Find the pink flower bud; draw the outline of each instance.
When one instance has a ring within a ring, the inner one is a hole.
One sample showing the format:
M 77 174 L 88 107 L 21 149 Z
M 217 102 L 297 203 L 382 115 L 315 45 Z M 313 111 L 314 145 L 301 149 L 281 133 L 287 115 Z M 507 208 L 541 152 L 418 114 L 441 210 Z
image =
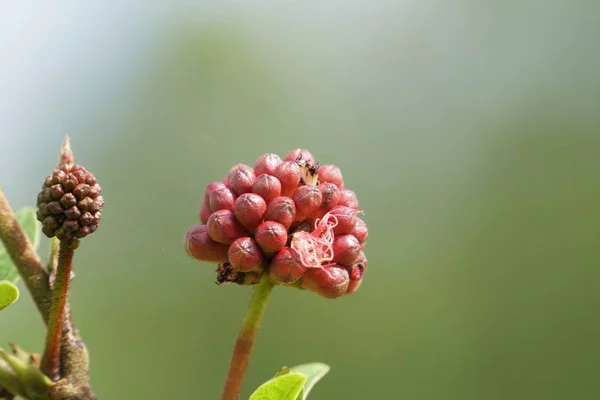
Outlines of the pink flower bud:
M 358 218 L 357 218 L 354 226 L 350 231 L 349 233 L 357 238 L 360 244 L 361 244 L 365 243 L 368 237 L 368 229 L 366 224 L 362 219 Z
M 247 235 L 243 227 L 236 219 L 232 211 L 226 210 L 218 210 L 209 217 L 207 224 L 209 236 L 216 242 L 227 244 L 231 244 L 235 239 Z
M 361 251 L 359 242 L 353 235 L 348 234 L 346 235 L 336 236 L 333 245 L 333 250 L 334 254 L 333 261 L 341 265 L 346 266 L 350 266 L 354 264 L 357 260 L 359 256 Z
M 229 246 L 214 241 L 209 237 L 206 225 L 195 225 L 186 232 L 185 239 L 185 248 L 188 255 L 202 261 L 215 262 L 223 262 L 227 260 Z
M 315 165 L 315 160 L 312 154 L 307 150 L 298 148 L 290 151 L 286 156 L 284 161 L 292 161 L 297 163 L 302 166 L 303 165 Z
M 229 171 L 228 176 L 228 185 L 235 195 L 239 196 L 244 193 L 247 193 L 251 191 L 252 185 L 256 177 L 254 170 L 250 167 L 246 165 L 242 164 L 238 164 Z
M 206 185 L 205 191 L 204 194 L 204 201 L 208 206 L 210 201 L 210 197 L 215 190 L 220 189 L 226 187 L 226 185 L 222 182 L 217 182 L 219 181 L 215 182 L 212 182 Z
M 296 206 L 296 215 L 295 220 L 300 221 L 304 219 L 320 207 L 322 200 L 322 194 L 317 186 L 305 185 L 297 188 L 293 194 L 292 198 Z
M 337 235 L 340 234 L 344 234 L 350 232 L 354 227 L 356 223 L 357 217 L 357 211 L 348 207 L 344 206 L 337 206 L 330 210 L 329 214 L 336 217 L 337 221 L 337 225 L 333 228 L 333 232 Z
M 296 207 L 293 200 L 288 197 L 281 196 L 274 199 L 268 206 L 265 215 L 265 220 L 269 220 L 278 222 L 284 226 L 286 230 L 290 227 L 294 219 L 296 212 Z
M 230 245 L 228 253 L 228 258 L 231 265 L 237 270 L 241 272 L 247 272 L 259 270 L 263 267 L 264 261 L 261 250 L 255 241 L 249 237 L 242 237 L 237 239 Z
M 269 277 L 275 282 L 279 284 L 289 284 L 295 282 L 303 276 L 307 268 L 303 266 L 298 259 L 296 253 L 288 247 L 285 247 L 279 251 L 272 260 L 269 267 Z
M 361 285 L 363 280 L 362 279 L 354 280 L 351 279 L 350 281 L 347 289 L 345 295 L 348 295 L 353 293 L 357 291 Z
M 320 295 L 325 298 L 334 299 L 339 297 L 345 294 L 349 285 L 349 273 L 342 267 L 334 265 L 321 268 L 310 268 L 306 270 L 302 278 L 301 287 Z
M 233 210 L 233 206 L 235 202 L 235 196 L 231 190 L 227 187 L 223 187 L 214 191 L 213 192 L 210 197 L 210 208 L 212 212 L 225 209 L 226 210 Z
M 271 175 L 266 174 L 262 174 L 257 177 L 252 186 L 252 192 L 261 196 L 265 201 L 268 204 L 275 198 L 280 196 L 281 192 L 281 184 L 278 179 Z
M 200 207 L 199 214 L 200 221 L 204 224 L 206 224 L 212 212 L 209 206 L 206 202 L 203 202 Z
M 320 182 L 326 182 L 333 183 L 343 190 L 343 178 L 340 169 L 334 165 L 323 165 L 318 170 L 318 177 Z
M 254 170 L 256 175 L 267 174 L 274 175 L 275 170 L 282 162 L 281 158 L 276 154 L 271 153 L 267 153 L 258 158 L 255 164 Z
M 345 189 L 341 191 L 340 195 L 340 199 L 338 205 L 343 205 L 349 207 L 358 211 L 359 203 L 358 199 L 354 191 L 347 189 Z
M 332 208 L 339 204 L 341 193 L 337 185 L 328 182 L 324 182 L 318 186 L 322 196 L 321 210 L 327 212 Z
M 257 227 L 262 223 L 264 214 L 265 214 L 267 207 L 263 198 L 257 194 L 251 193 L 245 193 L 238 197 L 233 207 L 234 214 L 238 221 L 247 228 L 250 232 L 254 232 Z
M 292 161 L 284 161 L 275 169 L 274 176 L 280 181 L 281 185 L 281 192 L 282 196 L 291 196 L 300 183 L 301 173 L 300 168 L 298 164 Z
M 281 224 L 274 221 L 266 221 L 257 227 L 255 234 L 255 240 L 266 255 L 271 255 L 285 247 L 287 240 L 287 229 Z
M 350 282 L 347 290 L 345 294 L 350 294 L 356 291 L 360 286 L 362 282 L 362 279 L 367 268 L 367 261 L 365 256 L 362 250 L 358 259 L 354 265 L 348 269 L 349 273 Z

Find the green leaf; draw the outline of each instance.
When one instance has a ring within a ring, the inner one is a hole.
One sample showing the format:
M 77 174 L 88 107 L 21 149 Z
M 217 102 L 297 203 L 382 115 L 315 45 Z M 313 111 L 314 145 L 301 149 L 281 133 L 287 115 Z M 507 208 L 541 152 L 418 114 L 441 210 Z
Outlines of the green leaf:
M 277 377 L 285 375 L 291 373 L 291 369 L 285 366 L 276 372 L 276 373 L 274 377 L 277 378 Z
M 298 396 L 298 400 L 305 400 L 308 394 L 312 389 L 317 382 L 322 378 L 330 371 L 330 367 L 326 364 L 318 362 L 303 364 L 291 368 L 292 373 L 298 373 L 303 375 L 306 377 L 306 381 L 304 385 L 303 392 L 301 393 L 302 397 Z
M 290 373 L 271 379 L 262 385 L 251 395 L 249 400 L 297 400 L 298 394 L 302 391 L 306 378 L 304 375 L 296 373 Z
M 17 287 L 10 282 L 6 281 L 0 281 L 0 310 L 2 310 L 17 300 L 19 296 L 19 292 Z
M 36 251 L 40 242 L 41 224 L 37 221 L 35 209 L 29 207 L 19 210 L 16 214 L 19 222 L 23 230 Z M 16 268 L 6 250 L 0 242 L 0 281 L 8 281 L 13 283 L 17 282 L 19 276 Z

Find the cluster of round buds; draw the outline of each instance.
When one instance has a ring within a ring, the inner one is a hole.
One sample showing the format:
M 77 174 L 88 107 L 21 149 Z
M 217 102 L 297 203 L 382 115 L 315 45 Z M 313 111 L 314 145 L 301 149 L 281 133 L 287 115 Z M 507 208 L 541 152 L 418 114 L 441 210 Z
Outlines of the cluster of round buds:
M 63 164 L 46 178 L 37 199 L 37 218 L 42 224 L 42 232 L 49 237 L 56 237 L 61 241 L 83 238 L 96 230 L 102 215 L 101 211 L 104 201 L 100 194 L 101 190 L 94 175 L 78 164 Z
M 258 158 L 253 168 L 242 163 L 232 167 L 223 180 L 209 183 L 206 187 L 199 212 L 200 223 L 187 230 L 185 241 L 187 254 L 199 260 L 218 263 L 217 283 L 255 284 L 265 272 L 275 284 L 286 285 L 309 290 L 327 298 L 335 298 L 352 293 L 358 289 L 367 266 L 367 260 L 364 253 L 368 232 L 365 222 L 359 218 L 359 204 L 356 194 L 345 187 L 340 169 L 333 165 L 319 165 L 307 150 L 298 149 L 290 151 L 283 160 L 277 154 L 265 154 Z

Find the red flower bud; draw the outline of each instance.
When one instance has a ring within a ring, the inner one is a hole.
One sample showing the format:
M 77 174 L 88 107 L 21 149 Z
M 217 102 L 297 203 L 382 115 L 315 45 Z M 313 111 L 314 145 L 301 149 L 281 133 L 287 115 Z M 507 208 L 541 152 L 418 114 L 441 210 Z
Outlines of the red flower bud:
M 320 295 L 325 298 L 334 299 L 339 297 L 345 294 L 349 285 L 349 274 L 345 268 L 334 265 L 321 268 L 310 268 L 306 270 L 302 278 L 301 287 Z
M 358 211 L 359 203 L 358 199 L 354 191 L 347 189 L 345 189 L 341 191 L 340 195 L 340 199 L 338 205 L 343 205 L 349 207 Z
M 281 192 L 281 184 L 278 179 L 271 175 L 266 174 L 262 174 L 257 177 L 252 186 L 252 192 L 261 196 L 265 201 L 268 204 L 275 198 L 280 196 Z
M 283 247 L 275 256 L 271 262 L 269 268 L 269 277 L 275 282 L 279 284 L 289 284 L 295 282 L 303 276 L 307 268 L 301 264 L 295 252 L 288 247 Z
M 362 282 L 362 279 L 367 268 L 367 261 L 365 256 L 362 250 L 358 259 L 354 265 L 348 269 L 350 281 L 346 294 L 350 294 L 356 291 L 360 286 Z
M 227 260 L 229 246 L 214 241 L 209 237 L 206 225 L 195 225 L 186 232 L 185 239 L 185 248 L 188 255 L 202 261 L 215 262 L 223 262 Z
M 281 185 L 281 192 L 282 196 L 291 196 L 300 183 L 301 173 L 300 168 L 298 164 L 292 161 L 284 161 L 275 169 L 274 176 L 280 181 Z
M 343 178 L 340 169 L 334 165 L 323 165 L 318 170 L 318 177 L 320 182 L 326 182 L 333 183 L 343 190 Z
M 287 229 L 281 224 L 274 221 L 266 221 L 257 227 L 255 234 L 255 240 L 266 255 L 271 255 L 285 247 L 287 240 Z
M 227 244 L 231 244 L 235 239 L 247 235 L 243 227 L 236 219 L 232 211 L 226 210 L 220 210 L 213 213 L 209 218 L 207 224 L 209 236 L 216 242 Z
M 210 197 L 210 208 L 212 212 L 225 209 L 226 210 L 233 210 L 233 206 L 235 202 L 236 198 L 232 191 L 228 187 L 224 187 L 214 191 Z
M 206 202 L 203 202 L 200 207 L 199 214 L 199 218 L 202 223 L 205 224 L 207 223 L 208 219 L 212 213 L 212 212 L 209 206 Z
M 231 265 L 238 271 L 245 272 L 256 271 L 263 267 L 264 261 L 261 250 L 255 241 L 249 237 L 242 237 L 237 239 L 230 245 L 228 253 L 228 258 Z
M 330 210 L 329 214 L 335 216 L 337 220 L 337 225 L 333 228 L 333 232 L 337 235 L 340 234 L 344 234 L 350 232 L 354 227 L 356 223 L 357 217 L 357 211 L 348 207 L 344 206 L 337 206 Z
M 284 161 L 292 161 L 297 163 L 302 166 L 303 165 L 315 165 L 315 160 L 312 154 L 307 150 L 298 148 L 290 151 L 285 157 Z
M 254 170 L 256 175 L 267 174 L 274 175 L 275 170 L 282 162 L 281 158 L 276 154 L 271 153 L 267 153 L 258 158 L 255 164 Z
M 205 191 L 204 194 L 204 199 L 203 201 L 208 205 L 210 201 L 210 198 L 213 192 L 218 189 L 224 188 L 227 186 L 222 182 L 217 182 L 212 182 L 206 185 Z
M 353 228 L 351 229 L 349 233 L 357 238 L 360 244 L 361 244 L 365 243 L 368 237 L 368 229 L 366 223 L 361 219 L 357 217 L 356 222 Z
M 320 191 L 316 186 L 305 185 L 297 188 L 293 194 L 292 198 L 296 206 L 296 215 L 295 220 L 300 221 L 304 219 L 320 207 L 322 200 L 322 195 Z
M 254 232 L 257 227 L 262 223 L 264 214 L 265 214 L 267 207 L 263 198 L 257 194 L 251 193 L 245 193 L 238 197 L 238 198 L 235 202 L 233 209 L 234 214 L 238 221 L 247 228 L 250 232 Z
M 281 196 L 274 199 L 268 206 L 265 215 L 265 220 L 269 220 L 278 222 L 284 226 L 287 231 L 294 220 L 296 212 L 296 207 L 293 200 L 288 197 Z
M 333 245 L 333 250 L 334 254 L 333 261 L 341 265 L 346 266 L 350 266 L 354 264 L 358 258 L 361 251 L 359 241 L 353 236 L 349 234 L 346 235 L 336 236 Z
M 238 164 L 229 171 L 227 178 L 229 187 L 235 195 L 239 196 L 244 193 L 247 193 L 251 191 L 252 185 L 256 177 L 254 170 L 250 167 L 246 165 L 242 164 Z
M 318 187 L 322 195 L 321 211 L 327 211 L 339 204 L 341 193 L 337 185 L 328 182 L 324 182 L 318 186 Z

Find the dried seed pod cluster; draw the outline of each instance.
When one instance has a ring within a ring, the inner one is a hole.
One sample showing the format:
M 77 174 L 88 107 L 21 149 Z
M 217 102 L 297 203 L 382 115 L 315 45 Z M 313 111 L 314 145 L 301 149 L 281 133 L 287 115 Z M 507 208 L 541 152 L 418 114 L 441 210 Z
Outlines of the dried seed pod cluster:
M 42 232 L 49 237 L 56 237 L 60 240 L 69 240 L 83 238 L 96 230 L 102 215 L 101 211 L 104 201 L 100 194 L 101 190 L 94 175 L 78 164 L 65 164 L 54 170 L 52 174 L 46 178 L 37 199 L 37 218 L 42 224 Z
M 368 232 L 365 222 L 359 218 L 359 203 L 355 192 L 345 188 L 341 171 L 334 165 L 319 166 L 307 150 L 298 149 L 290 151 L 283 160 L 276 154 L 265 154 L 257 159 L 254 168 L 240 163 L 232 167 L 223 180 L 209 183 L 206 187 L 199 212 L 200 223 L 187 230 L 185 240 L 186 252 L 198 260 L 220 263 L 217 272 L 217 284 L 231 283 L 254 284 L 266 272 L 274 283 L 307 289 L 329 299 L 352 293 L 358 289 L 367 266 L 367 261 L 364 253 Z

